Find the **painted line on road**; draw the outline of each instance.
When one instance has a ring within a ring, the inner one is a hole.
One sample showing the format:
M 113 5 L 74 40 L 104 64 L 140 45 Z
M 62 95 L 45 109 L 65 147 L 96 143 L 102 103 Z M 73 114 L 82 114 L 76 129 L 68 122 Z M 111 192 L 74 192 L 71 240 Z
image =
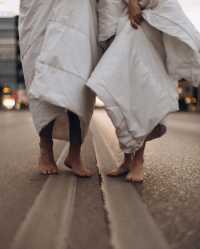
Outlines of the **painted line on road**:
M 115 130 L 110 120 L 104 110 L 96 110 L 92 122 L 91 126 L 94 138 L 94 144 L 98 166 L 102 177 L 102 190 L 104 198 L 105 207 L 108 217 L 111 234 L 111 243 L 115 249 L 169 249 L 169 246 L 166 241 L 160 230 L 154 221 L 146 206 L 142 201 L 136 190 L 132 184 L 127 182 L 121 178 L 111 178 L 106 176 L 105 172 L 114 167 L 118 166 L 122 159 L 122 155 L 119 148 L 118 141 L 115 134 Z
M 18 231 L 12 244 L 11 249 L 66 249 L 67 247 L 69 231 L 70 231 L 71 220 L 73 215 L 73 210 L 75 199 L 77 183 L 77 178 L 71 174 L 65 173 L 67 172 L 63 172 L 57 176 L 50 176 L 47 180 L 38 196 L 37 197 L 32 207 Z M 69 150 L 69 145 L 66 145 L 59 158 L 57 162 L 59 166 L 63 166 L 64 158 Z

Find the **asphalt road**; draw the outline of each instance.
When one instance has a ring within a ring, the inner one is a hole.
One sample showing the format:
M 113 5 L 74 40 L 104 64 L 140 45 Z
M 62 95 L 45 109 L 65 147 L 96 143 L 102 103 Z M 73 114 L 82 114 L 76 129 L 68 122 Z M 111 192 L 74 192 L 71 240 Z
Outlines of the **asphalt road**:
M 142 198 L 147 205 L 155 220 L 164 233 L 172 248 L 177 249 L 200 249 L 200 115 L 181 113 L 178 114 L 170 115 L 167 122 L 168 124 L 168 133 L 162 139 L 149 143 L 146 150 L 145 163 L 145 181 L 143 185 L 138 185 L 137 188 Z
M 47 178 L 39 174 L 36 167 L 37 163 L 38 149 L 38 139 L 33 126 L 31 116 L 29 112 L 0 112 L 0 168 L 1 166 L 0 175 L 0 249 L 7 249 L 20 224 L 24 219 L 26 214 L 32 205 L 36 197 Z M 55 147 L 56 158 L 63 147 L 63 143 L 57 143 Z
M 199 196 L 200 188 L 200 115 L 179 113 L 170 116 L 168 120 L 168 132 L 166 136 L 158 140 L 148 144 L 145 155 L 145 180 L 144 184 L 135 185 L 140 195 L 173 249 L 200 249 L 200 200 Z M 38 152 L 38 139 L 34 130 L 31 117 L 29 112 L 2 112 L 0 115 L 0 135 L 1 139 L 0 150 L 0 163 L 1 167 L 0 176 L 0 249 L 7 249 L 16 231 L 28 212 L 46 180 L 46 177 L 39 175 L 36 168 Z M 78 179 L 78 186 L 76 196 L 71 234 L 70 247 L 78 249 L 82 247 L 87 248 L 98 246 L 97 248 L 110 248 L 109 241 L 109 236 L 110 232 L 108 229 L 107 218 L 104 211 L 104 204 L 100 187 L 100 183 L 97 174 L 90 180 L 82 179 Z M 87 145 L 84 147 L 86 160 L 95 169 L 96 160 L 94 151 L 92 145 L 91 136 Z M 55 148 L 56 157 L 59 155 L 63 147 L 63 143 L 57 142 Z
M 33 126 L 31 116 L 29 112 L 0 112 L 0 135 L 1 139 L 0 150 L 0 163 L 1 167 L 0 176 L 0 249 L 8 249 L 11 244 L 14 237 L 20 226 L 27 216 L 42 188 L 48 177 L 40 175 L 37 170 L 38 144 L 38 138 Z M 91 179 L 77 179 L 77 189 L 74 207 L 73 221 L 71 225 L 69 245 L 69 249 L 76 248 L 74 249 L 89 248 L 110 249 L 109 233 L 104 209 L 104 205 L 96 165 L 95 153 L 93 147 L 91 134 L 89 133 L 82 150 L 83 160 L 87 165 L 95 174 Z M 55 146 L 55 155 L 57 159 L 60 155 L 65 143 L 56 141 Z M 59 203 L 60 194 L 55 197 L 55 202 Z M 43 224 L 43 227 L 48 230 L 48 224 Z M 61 178 L 64 173 L 61 167 Z M 64 185 L 64 189 L 60 189 L 60 193 L 66 189 Z M 56 176 L 55 182 L 60 176 Z M 57 204 L 57 210 L 61 209 Z M 49 234 L 49 238 L 54 235 Z M 49 197 L 52 196 L 50 192 Z

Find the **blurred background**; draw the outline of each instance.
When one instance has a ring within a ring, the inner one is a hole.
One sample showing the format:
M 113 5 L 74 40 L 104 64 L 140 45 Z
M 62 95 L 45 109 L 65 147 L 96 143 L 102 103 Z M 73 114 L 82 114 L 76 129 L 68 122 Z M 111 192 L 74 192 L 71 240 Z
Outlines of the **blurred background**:
M 0 18 L 0 108 L 6 110 L 14 110 L 12 109 L 20 110 L 28 108 L 28 99 L 26 94 L 23 73 L 22 67 L 20 59 L 19 41 L 18 32 L 17 25 L 18 27 L 18 16 L 9 16 L 3 15 L 5 16 Z
M 0 110 L 20 110 L 28 108 L 28 99 L 26 94 L 23 73 L 22 67 L 20 59 L 19 41 L 18 30 L 19 1 L 8 0 L 4 1 L 1 0 L 0 3 Z
M 20 59 L 19 41 L 18 30 L 19 1 L 12 0 L 8 0 L 4 1 L 1 0 L 0 3 L 0 110 L 20 110 L 28 108 L 28 99 L 26 94 L 23 73 L 22 67 Z

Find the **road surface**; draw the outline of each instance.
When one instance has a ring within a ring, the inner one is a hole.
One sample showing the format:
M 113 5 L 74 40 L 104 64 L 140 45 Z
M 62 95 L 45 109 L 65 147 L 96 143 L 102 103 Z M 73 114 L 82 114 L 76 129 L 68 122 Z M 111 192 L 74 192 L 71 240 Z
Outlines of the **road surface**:
M 200 200 L 199 196 L 200 190 L 200 115 L 181 113 L 170 116 L 167 122 L 168 124 L 168 132 L 166 136 L 157 141 L 149 143 L 146 153 L 146 157 L 145 170 L 146 174 L 145 178 L 145 182 L 143 186 L 138 186 L 138 189 L 142 197 L 156 221 L 164 232 L 173 249 L 200 249 L 200 217 L 199 213 L 200 207 Z
M 108 184 L 114 192 L 113 196 L 105 195 L 106 191 L 103 185 L 106 181 L 99 178 L 96 166 L 98 162 L 97 153 L 93 145 L 94 138 L 90 133 L 84 146 L 83 153 L 84 162 L 94 170 L 95 174 L 92 179 L 76 179 L 76 190 L 73 205 L 73 217 L 70 227 L 68 244 L 67 248 L 81 249 L 85 248 L 108 249 L 112 248 L 110 241 L 115 233 L 115 227 L 123 222 L 123 216 L 118 223 L 112 221 L 112 214 L 116 214 L 126 206 L 127 214 L 127 221 L 125 225 L 120 226 L 118 230 L 122 235 L 120 243 L 126 240 L 122 237 L 127 235 L 136 218 L 129 207 L 135 208 L 134 199 L 138 192 L 144 203 L 148 208 L 147 212 L 151 215 L 168 242 L 172 249 L 200 249 L 200 217 L 199 213 L 200 207 L 200 200 L 199 196 L 200 188 L 200 115 L 194 114 L 178 113 L 170 116 L 168 120 L 168 134 L 163 138 L 148 144 L 145 156 L 145 184 L 132 185 L 126 182 L 121 178 L 114 180 L 105 178 Z M 1 138 L 0 153 L 1 168 L 0 175 L 0 248 L 7 249 L 37 199 L 49 178 L 39 175 L 36 167 L 38 152 L 38 139 L 34 130 L 30 112 L 0 112 L 0 134 Z M 119 152 L 114 149 L 112 142 L 112 127 L 102 130 L 97 129 L 97 133 L 105 135 L 112 145 L 113 155 L 117 157 Z M 64 146 L 64 142 L 57 142 L 55 148 L 55 154 L 57 159 Z M 118 210 L 114 210 L 111 204 L 111 211 L 106 203 L 115 200 L 119 200 Z M 129 241 L 133 240 L 133 244 L 127 244 L 126 248 L 138 248 L 133 236 L 125 238 Z M 104 126 L 104 111 L 100 109 L 95 112 L 100 116 L 100 121 Z M 55 201 L 59 207 L 59 196 L 55 196 Z M 106 163 L 113 163 L 105 154 Z M 48 183 L 59 181 L 59 178 L 52 179 Z M 66 179 L 70 179 L 70 173 L 65 173 Z M 147 221 L 140 220 L 140 223 L 145 225 Z M 61 193 L 65 184 L 60 186 Z M 106 144 L 100 149 L 106 150 Z M 144 233 L 144 239 L 150 239 Z M 109 211 L 112 213 L 109 221 Z M 117 186 L 118 194 L 115 193 Z M 96 140 L 101 139 L 96 136 Z M 123 199 L 125 203 L 119 201 Z

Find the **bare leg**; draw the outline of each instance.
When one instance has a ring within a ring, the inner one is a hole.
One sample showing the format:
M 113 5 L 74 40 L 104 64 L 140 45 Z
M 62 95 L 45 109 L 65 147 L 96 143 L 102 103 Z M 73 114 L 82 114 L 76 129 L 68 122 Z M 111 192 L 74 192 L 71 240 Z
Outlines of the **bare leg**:
M 124 175 L 128 173 L 129 173 L 126 178 L 127 178 L 128 181 L 135 182 L 143 182 L 144 176 L 143 168 L 144 160 L 144 153 L 146 142 L 155 139 L 159 138 L 165 134 L 167 129 L 165 125 L 160 124 L 159 123 L 149 135 L 146 140 L 145 143 L 141 149 L 137 151 L 134 157 L 132 157 L 132 154 L 125 154 L 125 158 L 124 162 L 118 169 L 113 171 L 110 173 L 108 173 L 108 176 L 113 176 L 111 177 Z
M 167 128 L 166 126 L 162 124 L 158 124 L 149 135 L 146 140 L 146 141 L 150 141 L 161 137 L 167 132 Z
M 127 180 L 131 182 L 143 182 L 144 178 L 144 171 L 143 167 L 144 161 L 144 154 L 146 143 L 147 142 L 161 137 L 165 134 L 167 130 L 166 126 L 162 124 L 158 124 L 149 135 L 146 140 L 142 148 L 138 150 L 135 154 L 133 161 L 132 161 L 129 174 L 127 176 Z
M 65 161 L 65 165 L 70 168 L 74 174 L 80 177 L 89 177 L 92 175 L 90 171 L 83 165 L 81 158 L 81 154 L 82 138 L 81 132 L 80 121 L 77 115 L 69 111 L 68 113 L 70 126 L 70 146 L 69 153 Z
M 137 151 L 133 160 L 132 161 L 129 174 L 127 175 L 126 179 L 131 182 L 143 182 L 144 178 L 144 172 L 143 167 L 144 161 L 144 157 L 145 143 L 142 148 Z
M 65 165 L 70 168 L 71 168 L 72 172 L 77 176 L 82 177 L 88 177 L 92 176 L 92 173 L 87 169 L 86 168 L 83 164 L 81 158 L 81 146 L 79 145 L 72 145 L 74 144 L 70 145 L 69 153 L 65 161 Z
M 58 173 L 58 169 L 54 158 L 53 149 L 52 128 L 53 130 L 54 121 L 50 123 L 41 131 L 40 136 L 40 150 L 39 165 L 39 169 L 42 174 L 47 175 L 56 174 Z
M 132 154 L 125 154 L 124 161 L 122 165 L 117 169 L 112 171 L 113 172 L 111 172 L 106 175 L 113 177 L 121 176 L 127 174 L 129 171 L 130 165 L 131 167 L 132 159 Z

